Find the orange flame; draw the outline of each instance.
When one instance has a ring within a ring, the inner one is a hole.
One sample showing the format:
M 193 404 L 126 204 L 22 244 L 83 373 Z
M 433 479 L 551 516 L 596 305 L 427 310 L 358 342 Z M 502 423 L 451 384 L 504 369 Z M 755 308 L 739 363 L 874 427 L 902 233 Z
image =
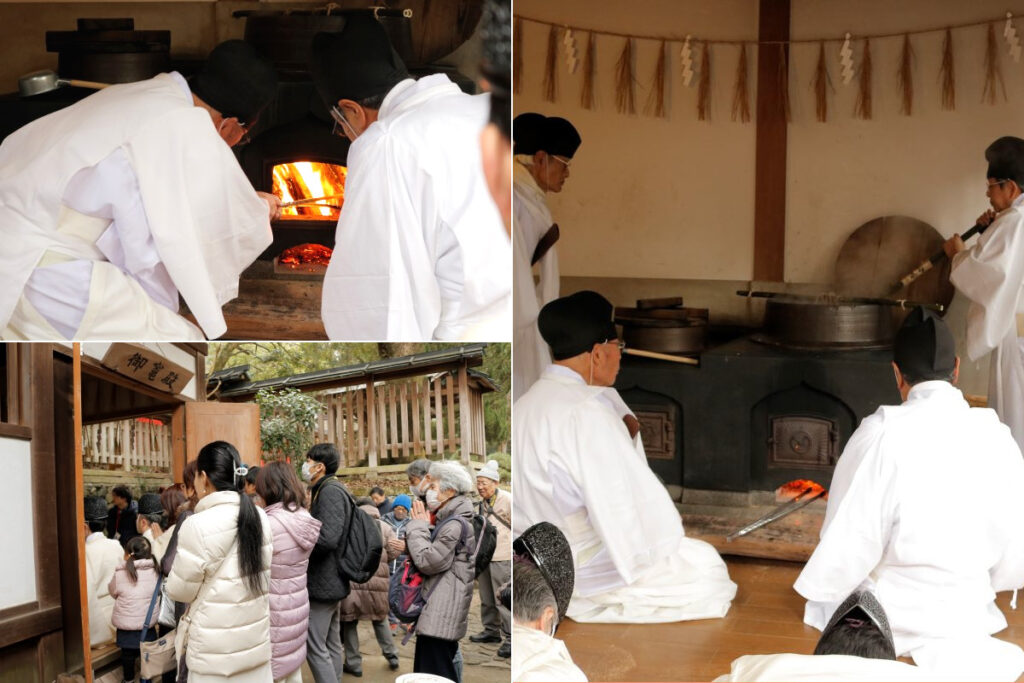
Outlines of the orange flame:
M 347 167 L 317 162 L 294 162 L 292 163 L 276 165 L 273 170 L 273 193 L 279 197 L 283 203 L 306 199 L 322 197 L 332 197 L 322 203 L 286 208 L 282 210 L 281 219 L 326 220 L 337 221 L 343 201 Z
M 812 480 L 798 479 L 782 485 L 776 491 L 776 497 L 780 502 L 795 498 L 808 489 L 812 490 L 806 495 L 810 496 L 825 490 L 823 486 Z

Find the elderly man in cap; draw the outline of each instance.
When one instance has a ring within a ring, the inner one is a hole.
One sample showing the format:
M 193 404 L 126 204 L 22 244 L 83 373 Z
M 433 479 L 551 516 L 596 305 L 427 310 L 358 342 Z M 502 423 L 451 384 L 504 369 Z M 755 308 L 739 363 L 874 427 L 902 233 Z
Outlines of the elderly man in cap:
M 959 368 L 953 338 L 943 320 L 919 307 L 909 314 L 894 341 L 894 376 L 904 402 L 898 406 L 883 406 L 861 423 L 848 442 L 834 472 L 820 541 L 794 586 L 806 598 L 805 623 L 823 629 L 842 599 L 858 588 L 872 591 L 884 607 L 892 625 L 897 655 L 910 655 L 919 666 L 953 674 L 985 676 L 984 680 L 1015 680 L 1024 670 L 1024 654 L 1018 646 L 989 637 L 1008 625 L 994 601 L 995 591 L 1014 590 L 1024 584 L 1024 498 L 1024 460 L 1008 429 L 991 409 L 971 408 L 955 385 Z M 964 507 L 953 503 L 963 499 L 971 481 L 984 483 L 984 494 Z
M 312 74 L 317 87 L 337 125 L 337 131 L 352 141 L 348 156 L 346 199 L 337 225 L 336 244 L 323 286 L 322 319 L 331 339 L 412 341 L 473 339 L 508 339 L 511 313 L 511 244 L 484 178 L 479 137 L 488 119 L 489 95 L 466 95 L 442 73 L 413 80 L 390 44 L 384 29 L 368 12 L 349 13 L 341 33 L 316 35 L 313 42 Z
M 469 637 L 472 642 L 501 642 L 497 653 L 499 657 L 506 658 L 511 654 L 510 624 L 511 620 L 509 610 L 502 606 L 497 599 L 501 589 L 511 578 L 512 541 L 511 536 L 512 512 L 512 496 L 497 485 L 501 479 L 497 460 L 490 460 L 477 473 L 476 488 L 481 500 L 478 506 L 479 513 L 496 528 L 496 547 L 488 567 L 478 577 L 481 602 L 480 609 L 483 631 Z
M 559 273 L 556 243 L 559 238 L 559 226 L 554 222 L 546 201 L 546 192 L 560 192 L 569 174 L 569 166 L 582 141 L 578 133 L 567 119 L 524 112 L 512 122 L 515 136 L 513 178 L 515 250 L 514 263 L 515 291 L 513 365 L 513 399 L 517 400 L 538 378 L 552 358 L 537 328 L 537 318 L 541 307 L 559 295 Z M 539 283 L 535 285 L 533 275 L 534 265 L 539 269 Z
M 139 498 L 136 522 L 136 528 L 139 533 L 150 542 L 152 554 L 157 564 L 160 564 L 172 534 L 166 533 L 163 528 L 164 520 L 164 511 L 159 494 L 151 493 L 145 493 Z
M 110 621 L 115 601 L 110 595 L 108 587 L 118 565 L 124 559 L 124 551 L 119 541 L 105 537 L 107 515 L 107 507 L 103 498 L 92 496 L 84 498 L 86 581 L 89 621 L 90 643 L 94 647 L 114 641 L 115 631 Z
M 541 310 L 537 323 L 555 361 L 513 407 L 513 475 L 516 505 L 513 532 L 547 520 L 565 531 L 576 564 L 575 592 L 566 614 L 578 622 L 652 623 L 724 617 L 737 590 L 722 560 L 710 544 L 686 537 L 679 514 L 664 487 L 650 469 L 639 443 L 631 437 L 609 390 L 618 372 L 621 352 L 612 318 L 612 305 L 598 293 L 586 291 L 552 301 Z
M 941 671 L 931 671 L 897 660 L 892 633 L 885 611 L 872 594 L 866 591 L 854 591 L 839 607 L 824 630 L 812 655 L 788 653 L 751 655 L 741 656 L 732 662 L 730 673 L 716 678 L 716 683 L 736 681 L 924 681 L 948 680 Z
M 527 529 L 515 540 L 514 573 L 512 584 L 514 619 L 512 629 L 517 646 L 512 660 L 512 681 L 587 681 L 587 677 L 573 661 L 563 642 L 554 638 L 559 622 L 564 618 L 573 592 L 574 580 L 573 554 L 565 535 L 551 523 L 541 522 Z
M 195 340 L 218 337 L 227 330 L 220 306 L 237 296 L 239 274 L 271 243 L 269 220 L 277 204 L 256 194 L 229 147 L 238 142 L 276 92 L 276 73 L 243 41 L 226 41 L 215 48 L 198 74 L 189 81 L 174 71 L 140 82 L 112 86 L 13 132 L 0 146 L 0 338 L 39 340 Z M 180 294 L 199 326 L 178 315 Z
M 977 222 L 988 227 L 969 250 L 958 234 L 946 241 L 945 248 L 952 261 L 950 280 L 970 301 L 967 322 L 967 355 L 974 362 L 990 352 L 988 403 L 1010 429 L 1019 447 L 1024 451 L 1024 346 L 1021 339 L 1024 308 L 1021 293 L 1024 282 L 1024 167 L 1024 139 L 1006 136 L 998 139 L 986 149 L 987 170 L 986 193 L 992 208 L 980 216 Z

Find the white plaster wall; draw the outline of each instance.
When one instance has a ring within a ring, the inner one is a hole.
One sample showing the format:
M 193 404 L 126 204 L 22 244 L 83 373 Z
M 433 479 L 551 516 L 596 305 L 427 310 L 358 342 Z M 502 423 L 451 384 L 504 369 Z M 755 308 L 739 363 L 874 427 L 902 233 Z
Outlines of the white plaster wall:
M 682 86 L 677 43 L 669 54 L 668 119 L 642 115 L 657 59 L 657 42 L 635 41 L 637 115 L 621 115 L 615 110 L 614 72 L 624 39 L 602 37 L 597 43 L 596 110 L 590 111 L 579 107 L 581 70 L 570 76 L 561 60 L 558 67 L 559 97 L 555 104 L 542 100 L 542 77 L 547 41 L 547 26 L 524 22 L 522 92 L 514 97 L 514 113 L 533 111 L 570 118 L 584 138 L 563 191 L 549 200 L 563 233 L 559 248 L 562 274 L 595 276 L 733 279 L 748 279 L 753 262 L 754 123 L 733 123 L 730 118 L 733 82 L 739 47 L 718 45 L 711 50 L 713 85 L 710 122 L 696 120 L 697 78 L 689 89 Z M 757 3 L 750 0 L 643 0 L 639 2 L 515 0 L 516 14 L 630 33 L 690 33 L 728 38 L 757 35 Z M 756 55 L 748 50 L 751 106 L 755 105 Z M 582 62 L 586 33 L 579 32 L 578 50 Z M 699 48 L 693 55 L 699 65 Z
M 0 610 L 31 602 L 36 601 L 36 561 L 32 490 L 32 470 L 30 441 L 0 436 L 0 462 L 4 473 L 5 495 L 0 496 L 0 516 L 4 521 L 4 531 L 3 550 L 5 558 L 0 564 Z

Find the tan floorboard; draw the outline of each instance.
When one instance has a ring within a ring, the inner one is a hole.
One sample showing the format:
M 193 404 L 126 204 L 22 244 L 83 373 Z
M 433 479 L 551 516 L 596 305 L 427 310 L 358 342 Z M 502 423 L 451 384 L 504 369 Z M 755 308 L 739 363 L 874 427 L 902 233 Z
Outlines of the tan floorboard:
M 732 660 L 746 654 L 765 654 L 785 652 L 811 654 L 817 642 L 820 632 L 802 623 L 804 600 L 791 588 L 802 568 L 802 563 L 735 557 L 726 557 L 730 575 L 738 587 L 736 599 L 726 618 L 656 625 L 580 624 L 567 620 L 559 627 L 557 637 L 564 640 L 574 659 L 591 681 L 709 681 L 729 671 Z M 1022 591 L 1019 610 L 1009 609 L 1011 593 L 1000 593 L 996 600 L 1011 626 L 997 636 L 1024 647 L 1024 595 Z

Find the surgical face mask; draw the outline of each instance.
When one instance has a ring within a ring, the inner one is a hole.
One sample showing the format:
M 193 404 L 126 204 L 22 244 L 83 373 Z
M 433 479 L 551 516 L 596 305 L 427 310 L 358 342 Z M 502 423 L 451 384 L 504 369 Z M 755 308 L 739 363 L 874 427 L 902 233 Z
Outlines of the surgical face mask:
M 303 464 L 301 468 L 301 475 L 302 479 L 306 482 L 310 482 L 312 477 L 311 470 L 312 465 L 311 461 L 307 460 Z
M 442 502 L 438 498 L 438 492 L 434 489 L 430 489 L 425 493 L 426 504 L 429 510 L 436 511 L 440 507 Z

